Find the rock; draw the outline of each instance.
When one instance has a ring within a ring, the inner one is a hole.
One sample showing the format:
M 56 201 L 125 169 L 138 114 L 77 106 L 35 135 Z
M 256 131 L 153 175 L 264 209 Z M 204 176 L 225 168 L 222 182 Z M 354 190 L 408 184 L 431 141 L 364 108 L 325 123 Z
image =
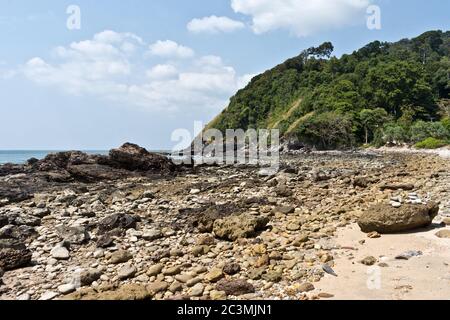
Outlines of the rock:
M 333 276 L 338 277 L 338 276 L 334 270 L 327 264 L 323 264 L 322 266 L 322 270 L 328 274 L 332 275 Z
M 381 191 L 388 190 L 403 190 L 408 191 L 416 189 L 414 188 L 416 187 L 412 184 L 385 184 L 379 187 Z
M 367 236 L 368 238 L 373 239 L 380 238 L 381 236 L 378 232 L 374 231 L 375 232 L 371 232 L 367 234 Z
M 135 284 L 126 284 L 117 289 L 98 292 L 90 288 L 86 290 L 81 290 L 64 297 L 65 300 L 89 300 L 94 301 L 98 300 L 103 301 L 137 301 L 148 300 L 155 294 L 149 290 L 151 285 L 147 287 L 141 285 Z
M 181 273 L 181 269 L 180 266 L 176 266 L 172 267 L 166 268 L 162 270 L 162 273 L 167 276 L 173 276 L 178 274 Z
M 199 283 L 198 283 L 192 287 L 189 291 L 189 294 L 194 297 L 198 297 L 203 295 L 204 289 L 204 288 L 203 284 Z
M 107 234 L 100 236 L 97 240 L 96 244 L 98 248 L 107 248 L 113 245 L 113 241 L 112 237 L 108 234 Z
M 190 281 L 193 277 L 191 275 L 185 274 L 179 274 L 181 275 L 177 275 L 176 274 L 175 279 L 178 281 L 182 283 L 186 283 Z
M 164 291 L 169 287 L 168 283 L 160 281 L 157 281 L 152 283 L 147 286 L 148 291 L 153 295 Z
M 118 278 L 121 280 L 125 280 L 133 277 L 136 275 L 137 271 L 136 267 L 135 267 L 131 265 L 125 265 L 119 270 L 118 274 Z
M 147 272 L 147 275 L 151 277 L 152 276 L 156 276 L 161 273 L 162 269 L 163 271 L 164 265 L 162 264 L 158 264 L 150 267 Z
M 80 272 L 79 277 L 79 282 L 80 286 L 86 286 L 90 285 L 95 281 L 99 280 L 102 275 L 102 272 L 98 270 L 92 269 L 88 270 L 84 270 Z
M 226 293 L 228 295 L 235 296 L 239 296 L 247 294 L 254 293 L 255 289 L 253 285 L 243 279 L 223 279 L 217 283 L 216 288 L 217 291 L 222 291 Z
M 322 292 L 324 293 L 319 293 L 318 296 L 320 298 L 327 299 L 332 298 L 335 296 L 332 294 L 326 293 Z
M 279 198 L 280 197 L 284 198 L 291 197 L 293 195 L 293 191 L 286 186 L 284 185 L 282 185 L 275 188 L 275 192 Z
M 61 239 L 66 242 L 79 245 L 87 242 L 90 238 L 89 234 L 86 229 L 86 228 L 82 226 L 66 227 L 63 226 L 56 229 Z
M 129 143 L 127 143 L 118 148 L 110 151 L 109 156 L 112 165 L 119 168 L 134 171 L 149 171 L 153 173 L 169 173 L 175 171 L 175 166 L 171 160 L 166 157 L 153 153 L 148 152 L 146 149 L 142 148 L 137 145 Z
M 58 286 L 58 292 L 65 295 L 73 292 L 77 289 L 76 288 L 75 284 L 71 283 L 67 284 L 66 284 Z
M 224 276 L 224 275 L 221 269 L 215 268 L 213 268 L 210 272 L 205 275 L 205 280 L 209 282 L 216 282 L 223 278 Z
M 217 220 L 214 222 L 213 231 L 216 236 L 220 239 L 234 241 L 240 238 L 248 238 L 256 236 L 257 232 L 262 230 L 266 227 L 270 220 L 266 217 L 254 217 L 247 215 L 241 215 L 239 216 L 233 216 Z
M 222 301 L 227 300 L 227 296 L 226 292 L 222 291 L 212 290 L 210 293 L 210 299 L 214 301 Z
M 182 291 L 183 287 L 182 286 L 179 282 L 174 282 L 169 286 L 168 290 L 173 293 L 179 292 Z
M 237 263 L 226 263 L 222 270 L 225 274 L 230 275 L 234 275 L 239 273 L 241 269 L 240 265 Z
M 283 273 L 282 270 L 270 270 L 263 274 L 262 278 L 267 281 L 270 282 L 276 283 L 281 281 Z
M 371 256 L 367 257 L 360 261 L 361 264 L 368 266 L 372 266 L 377 263 L 377 259 L 375 257 Z
M 422 255 L 424 254 L 420 251 L 411 250 L 403 253 L 395 257 L 395 259 L 400 260 L 408 260 L 413 257 L 417 257 Z
M 392 207 L 397 208 L 399 208 L 403 205 L 401 203 L 397 202 L 392 202 L 390 203 Z
M 449 239 L 450 237 L 450 230 L 441 230 L 435 234 L 438 238 L 442 238 Z
M 151 230 L 145 231 L 142 236 L 143 239 L 147 241 L 152 241 L 157 240 L 162 238 L 163 236 L 162 232 L 159 230 L 153 229 Z
M 281 206 L 283 207 L 278 207 L 273 211 L 276 213 L 287 214 L 285 215 L 293 213 L 295 210 L 295 208 L 291 206 Z
M 119 264 L 124 263 L 132 259 L 133 257 L 131 253 L 127 251 L 123 250 L 120 250 L 115 252 L 111 255 L 110 262 L 112 264 Z
M 135 229 L 136 227 L 137 219 L 133 216 L 126 214 L 122 213 L 120 214 L 114 214 L 107 217 L 101 220 L 98 225 L 99 231 L 102 234 L 115 229 L 127 230 L 128 229 Z
M 194 257 L 198 257 L 208 253 L 210 251 L 210 247 L 206 245 L 199 245 L 201 246 L 197 246 L 193 247 L 191 252 Z
M 301 293 L 309 292 L 315 290 L 315 288 L 313 284 L 306 282 L 308 283 L 303 283 L 299 285 L 298 291 Z
M 60 294 L 52 291 L 48 291 L 41 295 L 42 296 L 38 299 L 41 300 L 45 301 L 52 300 L 58 296 Z
M 57 246 L 53 248 L 50 253 L 53 258 L 59 260 L 67 260 L 70 258 L 70 254 L 68 249 L 62 246 Z
M 7 225 L 0 229 L 0 239 L 12 239 L 20 241 L 18 242 L 23 242 L 27 240 L 32 238 L 36 238 L 38 234 L 37 234 L 36 230 L 32 227 L 26 226 L 21 226 Z
M 7 271 L 27 266 L 31 262 L 32 254 L 26 247 L 22 242 L 10 239 L 0 239 L 0 269 Z
M 359 220 L 358 223 L 363 232 L 368 233 L 375 231 L 381 233 L 393 233 L 411 230 L 418 228 L 429 226 L 432 222 L 439 212 L 439 205 L 435 203 L 430 203 L 426 205 L 420 205 L 406 204 L 399 208 L 393 208 L 391 205 L 381 204 L 370 207 L 362 216 Z
M 448 226 L 450 225 L 450 217 L 447 217 L 443 219 L 443 223 Z

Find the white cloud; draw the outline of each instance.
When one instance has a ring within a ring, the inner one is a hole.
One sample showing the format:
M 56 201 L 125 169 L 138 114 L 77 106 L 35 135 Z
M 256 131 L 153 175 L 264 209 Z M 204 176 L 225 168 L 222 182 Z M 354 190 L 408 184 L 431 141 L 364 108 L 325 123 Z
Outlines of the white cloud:
M 274 30 L 284 29 L 299 37 L 308 36 L 317 32 L 359 23 L 364 21 L 365 15 L 365 10 L 373 0 L 280 0 L 276 1 L 270 0 L 231 0 L 231 6 L 235 12 L 251 16 L 252 18 L 252 28 L 256 34 L 260 34 Z
M 21 69 L 22 74 L 35 83 L 44 86 L 57 89 L 72 95 L 90 96 L 128 106 L 135 106 L 154 111 L 178 111 L 186 109 L 211 110 L 218 111 L 228 103 L 228 99 L 239 89 L 247 84 L 249 76 L 245 75 L 239 76 L 234 68 L 225 64 L 219 56 L 206 56 L 184 60 L 173 60 L 162 64 L 148 65 L 148 60 L 144 58 L 147 47 L 137 36 L 108 32 L 95 35 L 92 39 L 73 43 L 67 46 L 61 46 L 54 49 L 52 58 L 48 59 L 37 57 L 30 59 Z M 161 51 L 167 58 L 178 57 L 187 57 L 186 53 L 179 53 L 180 46 L 176 45 L 177 50 Z M 133 43 L 133 51 L 123 48 L 125 43 Z M 160 41 L 159 43 L 175 43 L 172 41 Z
M 168 64 L 160 64 L 153 67 L 146 72 L 147 77 L 151 79 L 158 80 L 168 79 L 172 79 L 178 76 L 178 71 L 176 67 L 172 65 Z
M 218 17 L 214 15 L 213 16 L 201 18 L 202 19 L 194 19 L 188 23 L 187 28 L 190 32 L 195 33 L 207 33 L 214 34 L 222 32 L 228 33 L 233 32 L 237 30 L 245 28 L 245 24 L 239 21 L 233 20 L 227 17 Z
M 174 41 L 168 40 L 163 41 L 158 41 L 150 45 L 150 53 L 153 55 L 163 57 L 189 58 L 194 56 L 194 52 L 191 48 L 184 46 L 180 45 Z

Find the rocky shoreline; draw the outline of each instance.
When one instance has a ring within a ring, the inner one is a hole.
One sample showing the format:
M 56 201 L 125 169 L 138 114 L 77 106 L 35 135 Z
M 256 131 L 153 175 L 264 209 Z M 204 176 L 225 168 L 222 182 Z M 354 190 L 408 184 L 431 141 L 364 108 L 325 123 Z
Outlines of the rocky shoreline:
M 323 299 L 332 297 L 336 292 L 321 292 L 316 285 L 325 275 L 332 277 L 336 252 L 343 249 L 333 241 L 337 232 L 347 226 L 365 219 L 376 207 L 383 206 L 403 217 L 401 223 L 406 229 L 425 227 L 434 221 L 442 237 L 449 236 L 445 226 L 450 216 L 450 162 L 437 156 L 397 153 L 311 153 L 299 155 L 282 155 L 281 171 L 273 176 L 261 175 L 260 168 L 247 166 L 218 166 L 178 167 L 166 158 L 148 152 L 134 145 L 127 144 L 105 156 L 90 156 L 75 152 L 53 155 L 41 160 L 31 160 L 24 166 L 4 165 L 0 170 L 0 299 L 40 300 L 63 299 L 117 299 L 121 300 L 162 299 Z M 369 237 L 377 238 L 386 229 L 369 229 Z M 381 225 L 389 224 L 386 218 Z

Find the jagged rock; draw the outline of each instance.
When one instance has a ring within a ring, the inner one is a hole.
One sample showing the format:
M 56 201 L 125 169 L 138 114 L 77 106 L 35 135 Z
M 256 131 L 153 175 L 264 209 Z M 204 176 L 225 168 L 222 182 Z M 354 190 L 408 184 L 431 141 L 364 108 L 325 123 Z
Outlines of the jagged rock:
M 99 230 L 100 233 L 104 233 L 115 229 L 120 229 L 125 230 L 133 228 L 136 228 L 136 224 L 138 220 L 136 217 L 127 214 L 121 213 L 123 214 L 114 214 L 107 217 L 100 221 L 98 226 Z
M 22 225 L 23 226 L 7 225 L 0 229 L 0 239 L 15 239 L 20 241 L 24 241 L 28 239 L 37 237 L 37 233 L 33 227 Z
M 240 272 L 241 270 L 241 268 L 239 264 L 237 263 L 227 263 L 223 268 L 223 272 L 228 275 L 234 275 Z
M 416 187 L 412 184 L 385 184 L 381 186 L 380 185 L 380 190 L 384 191 L 385 190 L 404 190 L 408 191 L 416 189 L 414 188 Z
M 123 178 L 130 176 L 130 173 L 126 172 L 126 171 L 109 167 L 109 166 L 97 164 L 83 164 L 79 165 L 68 165 L 67 170 L 73 178 L 80 181 L 91 182 L 95 182 L 103 180 L 115 180 Z
M 0 269 L 3 269 L 7 271 L 19 268 L 27 265 L 31 262 L 32 252 L 26 248 L 25 244 L 15 240 L 7 239 L 0 239 Z
M 164 172 L 172 172 L 176 169 L 174 163 L 166 157 L 153 153 L 148 152 L 147 150 L 134 144 L 127 143 L 117 149 L 110 150 L 109 157 L 112 163 L 117 167 L 132 171 L 147 171 L 159 173 Z
M 217 283 L 216 288 L 217 291 L 222 291 L 226 293 L 227 295 L 238 296 L 255 292 L 255 290 L 254 286 L 245 280 L 244 279 L 240 279 L 232 280 L 223 279 Z
M 256 236 L 257 232 L 262 230 L 266 227 L 269 222 L 269 218 L 265 217 L 255 217 L 247 215 L 242 215 L 238 216 L 233 216 L 222 219 L 216 220 L 213 227 L 213 231 L 216 236 L 220 239 L 234 241 L 240 238 L 248 238 Z
M 388 204 L 379 204 L 371 207 L 362 215 L 358 222 L 360 227 L 363 232 L 368 233 L 375 231 L 382 234 L 406 231 L 429 226 L 432 222 L 439 212 L 439 205 L 435 203 L 430 203 L 426 205 L 412 204 L 406 204 L 399 208 L 395 208 Z

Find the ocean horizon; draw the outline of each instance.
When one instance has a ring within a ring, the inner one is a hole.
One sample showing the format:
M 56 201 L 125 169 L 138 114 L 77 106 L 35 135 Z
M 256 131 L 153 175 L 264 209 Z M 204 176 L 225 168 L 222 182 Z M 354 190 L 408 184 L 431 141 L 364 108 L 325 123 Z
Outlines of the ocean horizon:
M 70 150 L 0 150 L 0 165 L 9 163 L 16 164 L 22 164 L 26 163 L 28 159 L 35 158 L 39 160 L 45 158 L 49 154 L 67 151 Z M 90 154 L 107 155 L 109 151 L 107 150 L 79 150 L 81 151 Z

